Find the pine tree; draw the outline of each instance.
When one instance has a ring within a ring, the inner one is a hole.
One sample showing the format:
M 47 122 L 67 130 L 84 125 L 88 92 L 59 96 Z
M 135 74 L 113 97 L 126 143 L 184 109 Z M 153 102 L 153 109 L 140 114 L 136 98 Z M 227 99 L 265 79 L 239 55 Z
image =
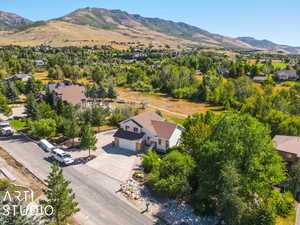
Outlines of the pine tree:
M 113 86 L 110 86 L 108 89 L 108 93 L 107 94 L 108 98 L 115 99 L 113 98 L 117 98 L 117 94 L 118 95 L 116 91 L 115 91 Z
M 96 150 L 96 147 L 97 139 L 91 126 L 89 125 L 85 125 L 82 130 L 80 137 L 80 147 L 89 150 L 89 158 L 90 156 L 90 151 L 92 150 Z
M 68 224 L 68 219 L 73 215 L 79 211 L 78 204 L 75 199 L 75 195 L 72 190 L 69 186 L 71 181 L 68 181 L 64 178 L 62 170 L 57 164 L 52 165 L 52 170 L 48 177 L 46 181 L 47 187 L 48 189 L 44 190 L 44 193 L 47 199 L 40 202 L 44 207 L 51 205 L 54 210 L 54 214 L 45 217 L 46 222 L 50 224 L 60 225 L 64 225 Z
M 25 110 L 28 117 L 35 119 L 37 115 L 37 103 L 33 94 L 29 94 L 27 97 L 26 105 L 25 106 Z
M 74 146 L 74 144 L 75 138 L 79 136 L 79 127 L 77 121 L 73 120 L 66 120 L 64 124 L 64 133 L 66 137 L 72 139 L 72 146 Z

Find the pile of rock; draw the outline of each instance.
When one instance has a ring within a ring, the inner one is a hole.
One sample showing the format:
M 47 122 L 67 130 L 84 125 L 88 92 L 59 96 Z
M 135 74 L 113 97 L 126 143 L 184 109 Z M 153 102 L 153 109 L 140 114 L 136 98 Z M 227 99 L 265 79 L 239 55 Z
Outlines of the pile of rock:
M 142 194 L 141 193 L 141 189 L 140 184 L 132 179 L 129 179 L 125 184 L 121 184 L 121 191 L 127 198 L 136 200 L 140 199 Z
M 191 206 L 177 201 L 169 201 L 165 206 L 157 215 L 157 216 L 168 224 L 171 225 L 213 225 L 217 224 L 216 220 L 212 218 L 201 218 L 195 215 L 194 211 Z

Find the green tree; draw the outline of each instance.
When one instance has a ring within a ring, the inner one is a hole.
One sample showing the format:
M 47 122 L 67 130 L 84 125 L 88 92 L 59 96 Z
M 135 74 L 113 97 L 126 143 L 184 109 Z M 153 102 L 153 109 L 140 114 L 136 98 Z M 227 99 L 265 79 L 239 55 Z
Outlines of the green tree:
M 11 107 L 9 107 L 7 98 L 3 95 L 0 92 L 0 112 L 4 114 L 5 116 L 9 116 L 12 115 L 12 111 Z
M 247 202 L 247 206 L 246 211 L 253 212 L 257 207 L 257 203 L 255 199 L 259 198 L 263 202 L 268 203 L 268 196 L 272 196 L 272 187 L 285 179 L 285 174 L 284 165 L 280 156 L 274 147 L 270 134 L 270 130 L 262 124 L 256 119 L 247 114 L 227 113 L 219 116 L 215 116 L 208 120 L 205 115 L 197 118 L 192 117 L 186 122 L 187 128 L 183 135 L 183 145 L 187 152 L 191 152 L 197 166 L 195 174 L 192 180 L 196 180 L 193 202 L 196 209 L 200 214 L 208 215 L 215 214 L 221 203 L 240 204 L 242 200 Z M 237 194 L 228 192 L 225 196 L 230 196 L 229 201 L 225 199 L 223 193 L 226 193 L 224 187 L 223 171 L 229 163 L 234 166 L 233 174 L 238 174 L 240 186 L 238 185 L 241 191 Z M 204 127 L 200 124 L 204 122 L 209 128 L 209 135 L 194 135 L 194 130 L 189 128 L 194 127 L 198 124 Z M 240 218 L 240 211 L 235 211 L 236 214 L 235 218 Z M 252 197 L 255 192 L 256 198 Z
M 30 121 L 29 124 L 29 133 L 32 137 L 40 139 L 46 138 L 45 139 L 54 137 L 56 133 L 56 124 L 55 120 L 49 119 L 40 119 L 42 120 Z
M 56 164 L 53 164 L 51 168 L 51 172 L 46 180 L 47 189 L 44 190 L 44 193 L 47 199 L 48 200 L 42 200 L 41 203 L 42 205 L 47 206 L 49 205 L 53 207 L 54 213 L 50 215 L 45 217 L 46 221 L 50 224 L 57 225 L 67 225 L 70 217 L 80 211 L 78 204 L 75 199 L 75 195 L 70 187 L 70 181 L 68 181 L 64 178 L 62 169 Z
M 300 162 L 293 164 L 289 172 L 288 181 L 289 189 L 293 192 L 294 196 L 297 194 L 297 191 L 300 187 Z
M 36 107 L 36 119 L 55 119 L 56 117 L 56 113 L 49 104 L 48 105 L 45 101 L 41 101 Z
M 186 195 L 190 194 L 192 189 L 190 184 L 189 179 L 194 170 L 195 166 L 194 160 L 188 155 L 183 154 L 177 151 L 173 151 L 168 154 L 163 158 L 159 164 L 158 168 L 153 168 L 151 173 L 147 182 L 151 189 L 157 192 L 165 195 L 171 197 L 182 197 Z
M 26 111 L 27 116 L 33 119 L 36 119 L 37 117 L 37 104 L 35 96 L 31 93 L 27 96 L 25 108 L 25 113 Z
M 80 129 L 80 128 L 77 121 L 75 120 L 65 120 L 64 123 L 63 128 L 64 126 L 64 134 L 67 138 L 72 139 L 72 146 L 74 146 L 74 142 L 76 137 L 79 137 Z
M 94 132 L 92 127 L 89 125 L 85 125 L 82 129 L 80 136 L 80 147 L 84 149 L 88 149 L 89 153 L 89 158 L 91 154 L 90 153 L 91 150 L 96 150 L 96 147 L 97 139 Z
M 118 94 L 114 89 L 114 87 L 113 86 L 109 86 L 107 94 L 107 97 L 113 99 L 117 98 Z
M 160 158 L 158 154 L 151 149 L 148 149 L 147 153 L 146 155 L 142 155 L 142 164 L 146 173 L 150 173 L 151 172 L 153 168 L 157 168 L 159 166 Z

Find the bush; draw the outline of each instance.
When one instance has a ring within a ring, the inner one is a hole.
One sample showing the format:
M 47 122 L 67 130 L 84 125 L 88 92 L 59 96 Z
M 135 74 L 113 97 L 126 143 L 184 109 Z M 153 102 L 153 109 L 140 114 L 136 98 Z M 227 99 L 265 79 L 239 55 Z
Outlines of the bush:
M 189 182 L 189 179 L 195 167 L 195 163 L 191 157 L 191 156 L 183 154 L 177 151 L 173 151 L 164 157 L 160 162 L 158 167 L 153 169 L 148 179 L 147 183 L 152 190 L 163 195 L 170 197 L 182 197 L 186 195 L 190 194 L 192 189 Z
M 55 136 L 56 132 L 56 124 L 55 120 L 49 119 L 40 119 L 42 120 L 33 121 L 29 122 L 29 135 L 30 135 L 35 138 L 40 139 L 47 138 L 51 138 Z
M 21 120 L 23 119 L 19 119 L 17 120 L 12 120 L 10 123 L 10 124 L 14 129 L 19 130 L 24 128 L 24 126 L 25 128 L 27 124 L 26 121 Z
M 283 194 L 280 199 L 278 203 L 277 205 L 276 203 L 276 212 L 280 217 L 287 218 L 291 213 L 294 207 L 294 199 L 292 193 L 288 192 L 284 194 Z
M 156 153 L 151 149 L 149 149 L 147 153 L 147 155 L 143 155 L 142 158 L 142 164 L 144 168 L 144 170 L 146 173 L 150 173 L 152 170 L 154 168 L 159 166 L 159 163 L 160 159 L 157 153 Z

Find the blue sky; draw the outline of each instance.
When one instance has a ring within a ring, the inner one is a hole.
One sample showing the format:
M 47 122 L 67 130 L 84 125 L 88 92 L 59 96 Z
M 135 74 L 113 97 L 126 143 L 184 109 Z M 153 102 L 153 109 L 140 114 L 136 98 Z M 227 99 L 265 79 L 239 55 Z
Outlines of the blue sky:
M 233 37 L 242 36 L 252 36 L 259 39 L 268 39 L 279 43 L 300 46 L 300 0 L 195 0 L 41 0 L 2 0 L 0 6 L 0 10 L 13 12 L 33 20 L 44 20 L 62 16 L 76 9 L 86 7 L 95 7 L 113 9 L 119 9 L 144 16 L 149 17 L 157 17 L 171 20 L 185 22 L 194 25 L 212 32 Z

